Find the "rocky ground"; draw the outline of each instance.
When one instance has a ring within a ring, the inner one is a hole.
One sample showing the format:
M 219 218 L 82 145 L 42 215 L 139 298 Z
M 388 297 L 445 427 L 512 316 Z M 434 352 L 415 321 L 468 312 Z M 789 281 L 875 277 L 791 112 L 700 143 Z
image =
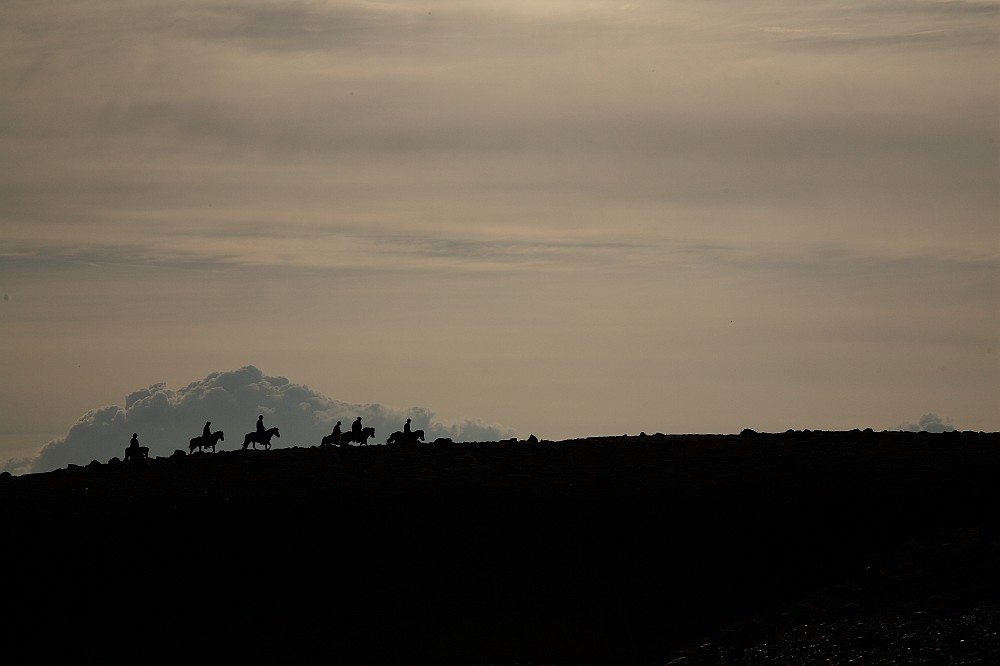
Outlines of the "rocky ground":
M 0 478 L 6 642 L 44 655 L 144 660 L 277 658 L 287 663 L 640 663 L 645 664 L 996 663 L 1000 564 L 1000 435 L 993 433 L 790 432 L 777 434 L 621 436 L 550 442 L 451 443 L 343 448 L 298 447 L 196 454 L 126 463 L 102 461 L 43 474 Z

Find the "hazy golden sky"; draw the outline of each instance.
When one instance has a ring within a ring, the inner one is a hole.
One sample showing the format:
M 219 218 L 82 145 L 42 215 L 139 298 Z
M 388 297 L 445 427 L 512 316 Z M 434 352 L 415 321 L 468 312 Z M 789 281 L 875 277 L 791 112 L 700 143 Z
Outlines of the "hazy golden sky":
M 5 2 L 0 10 L 0 366 L 0 457 L 28 454 L 68 429 L 80 415 L 159 381 L 173 387 L 250 364 L 347 403 L 430 407 L 444 419 L 474 418 L 547 438 L 623 433 L 862 428 L 890 429 L 935 411 L 963 430 L 1000 430 L 1000 1 L 841 1 L 748 3 L 734 0 L 625 2 L 170 2 Z

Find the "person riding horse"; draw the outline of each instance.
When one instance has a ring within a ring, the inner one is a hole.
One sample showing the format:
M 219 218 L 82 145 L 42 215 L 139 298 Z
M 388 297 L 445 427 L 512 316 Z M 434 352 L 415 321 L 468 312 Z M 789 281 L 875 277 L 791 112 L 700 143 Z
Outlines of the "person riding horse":
M 202 450 L 206 448 L 211 448 L 213 453 L 218 442 L 225 439 L 223 431 L 217 431 L 213 433 L 211 430 L 211 421 L 206 421 L 201 435 L 191 438 L 189 444 L 189 448 L 192 453 L 197 449 Z
M 330 445 L 339 446 L 341 442 L 342 437 L 341 424 L 342 422 L 338 420 L 330 435 L 324 436 L 321 440 L 321 446 L 326 446 Z
M 420 429 L 414 430 L 411 427 L 412 420 L 408 418 L 403 426 L 403 430 L 392 433 L 386 441 L 386 444 L 412 444 L 424 440 L 424 431 Z
M 149 448 L 147 447 L 140 446 L 138 440 L 137 433 L 133 433 L 128 448 L 125 449 L 124 456 L 124 460 L 128 461 L 132 459 L 141 459 L 148 458 Z

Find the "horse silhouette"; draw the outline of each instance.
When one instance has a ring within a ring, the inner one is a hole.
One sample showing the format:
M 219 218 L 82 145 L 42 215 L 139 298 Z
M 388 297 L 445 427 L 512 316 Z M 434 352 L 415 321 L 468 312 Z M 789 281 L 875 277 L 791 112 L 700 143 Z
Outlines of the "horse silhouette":
M 341 437 L 340 444 L 344 445 L 355 442 L 361 445 L 367 445 L 369 439 L 375 435 L 375 427 L 364 427 L 359 434 L 352 431 L 344 432 Z
M 139 459 L 147 459 L 149 456 L 149 447 L 143 446 L 131 446 L 131 445 L 124 450 L 124 462 L 134 458 Z
M 390 435 L 386 442 L 386 445 L 408 443 L 415 443 L 418 441 L 424 441 L 424 431 L 419 429 L 411 431 L 409 435 L 401 431 L 396 431 Z
M 198 436 L 191 439 L 189 445 L 189 450 L 193 453 L 196 448 L 200 451 L 206 448 L 210 447 L 214 454 L 216 445 L 220 440 L 224 440 L 224 435 L 222 430 L 216 431 L 207 437 L 203 436 Z
M 261 434 L 255 431 L 246 434 L 242 448 L 244 451 L 252 443 L 255 450 L 258 443 L 262 445 L 266 451 L 271 448 L 270 441 L 272 436 L 280 437 L 279 429 L 276 427 L 271 427 Z

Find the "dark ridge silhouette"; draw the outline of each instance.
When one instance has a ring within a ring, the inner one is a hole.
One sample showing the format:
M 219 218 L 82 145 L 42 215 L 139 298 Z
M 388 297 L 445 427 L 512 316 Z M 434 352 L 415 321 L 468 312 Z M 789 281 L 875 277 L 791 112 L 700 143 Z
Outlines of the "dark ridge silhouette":
M 98 463 L 21 476 L 0 475 L 4 631 L 27 654 L 80 661 L 273 661 L 277 663 L 632 664 L 999 663 L 1000 650 L 994 634 L 1000 617 L 1000 433 L 855 432 L 613 436 L 564 441 L 436 442 L 415 446 L 290 446 L 261 457 L 245 450 L 146 459 L 142 465 Z
M 270 440 L 274 437 L 280 437 L 280 433 L 278 427 L 272 427 L 262 432 L 257 431 L 246 434 L 243 442 L 242 449 L 245 450 L 252 444 L 254 449 L 257 449 L 257 444 L 261 444 L 265 450 L 269 450 L 271 446 Z

